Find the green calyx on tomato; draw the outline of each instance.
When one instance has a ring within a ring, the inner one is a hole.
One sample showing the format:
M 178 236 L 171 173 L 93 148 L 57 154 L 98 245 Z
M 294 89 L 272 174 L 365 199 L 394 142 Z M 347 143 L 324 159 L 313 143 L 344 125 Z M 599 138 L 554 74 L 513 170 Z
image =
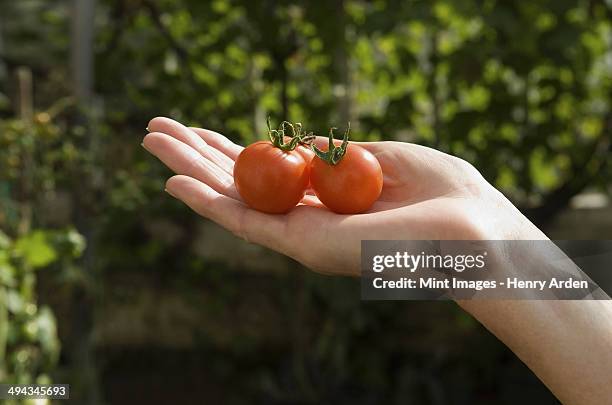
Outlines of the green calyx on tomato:
M 327 163 L 333 166 L 339 163 L 342 159 L 346 153 L 348 145 L 348 140 L 350 129 L 350 122 L 349 122 L 343 136 L 343 141 L 338 147 L 334 143 L 334 138 L 333 131 L 338 128 L 334 127 L 330 128 L 328 138 L 329 136 L 329 144 L 328 149 L 325 153 L 316 146 L 317 145 L 312 144 L 311 147 L 317 157 L 318 157 Z
M 300 122 L 293 124 L 287 121 L 282 121 L 278 129 L 278 130 L 271 128 L 270 117 L 267 118 L 268 135 L 273 146 L 284 151 L 292 151 L 300 144 L 308 144 L 314 137 L 312 132 L 308 133 L 302 132 L 302 125 Z M 290 138 L 285 142 L 285 137 Z
M 383 184 L 383 172 L 379 162 L 374 154 L 366 147 L 356 144 L 348 145 L 348 139 L 349 127 L 346 131 L 342 143 L 333 141 L 333 127 L 330 131 L 328 151 L 323 152 L 313 144 L 312 149 L 317 156 L 310 161 L 310 186 L 318 198 L 329 210 L 342 215 L 352 215 L 367 212 L 381 195 Z M 318 143 L 321 147 L 326 146 Z
M 297 205 L 303 199 L 309 184 L 310 176 L 310 165 L 315 153 L 301 145 L 315 138 L 311 133 L 304 133 L 301 124 L 283 121 L 278 129 L 272 129 L 268 118 L 268 126 L 269 140 L 256 142 L 243 149 L 236 159 L 233 172 L 235 186 L 243 201 L 253 209 L 270 214 L 285 214 Z

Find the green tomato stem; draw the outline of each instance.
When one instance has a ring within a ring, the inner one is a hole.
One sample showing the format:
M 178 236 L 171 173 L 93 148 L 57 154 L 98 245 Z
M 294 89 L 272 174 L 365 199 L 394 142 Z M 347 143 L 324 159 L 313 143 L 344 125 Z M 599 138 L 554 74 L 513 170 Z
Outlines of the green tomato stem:
M 278 130 L 271 128 L 270 117 L 267 118 L 268 135 L 272 144 L 276 147 L 284 151 L 291 151 L 295 149 L 298 144 L 307 144 L 315 138 L 312 132 L 306 134 L 302 133 L 302 125 L 300 122 L 293 124 L 287 121 L 282 121 Z M 291 139 L 285 142 L 284 137 L 287 136 Z M 290 131 L 290 134 L 285 133 Z
M 350 122 L 349 122 L 343 136 L 343 143 L 339 146 L 334 145 L 334 138 L 333 131 L 338 128 L 334 127 L 330 128 L 328 138 L 329 138 L 328 151 L 326 152 L 321 151 L 315 144 L 310 144 L 312 149 L 316 155 L 318 157 L 327 163 L 331 165 L 335 165 L 339 163 L 345 155 L 348 144 L 348 140 L 350 129 Z

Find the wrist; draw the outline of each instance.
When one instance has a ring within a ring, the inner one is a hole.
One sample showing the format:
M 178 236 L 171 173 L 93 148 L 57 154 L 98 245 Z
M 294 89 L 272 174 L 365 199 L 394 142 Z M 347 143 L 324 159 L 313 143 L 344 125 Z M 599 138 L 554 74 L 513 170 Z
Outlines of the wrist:
M 473 240 L 548 240 L 548 237 L 501 194 L 495 190 L 497 194 L 486 203 L 475 204 L 476 209 L 472 212 L 468 213 L 469 219 L 466 220 L 467 234 L 473 236 Z

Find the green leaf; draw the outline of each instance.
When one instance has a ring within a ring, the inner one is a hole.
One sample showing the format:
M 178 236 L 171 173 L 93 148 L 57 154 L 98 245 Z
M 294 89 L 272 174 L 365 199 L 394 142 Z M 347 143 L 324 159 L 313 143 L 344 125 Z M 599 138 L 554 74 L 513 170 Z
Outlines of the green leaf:
M 38 341 L 39 341 L 44 352 L 49 356 L 55 360 L 59 353 L 60 343 L 57 336 L 56 320 L 50 308 L 46 307 L 42 307 L 40 310 L 36 319 L 36 328 Z
M 10 247 L 11 241 L 9 237 L 6 234 L 0 230 L 0 249 L 7 249 Z
M 12 287 L 16 286 L 15 273 L 15 269 L 11 265 L 7 263 L 3 263 L 1 256 L 0 258 L 0 289 L 2 285 L 5 286 Z
M 25 263 L 33 268 L 45 267 L 57 259 L 57 253 L 51 245 L 45 232 L 38 230 L 18 239 L 15 244 L 15 253 L 23 259 Z
M 25 304 L 24 300 L 18 292 L 14 290 L 8 290 L 6 297 L 6 306 L 10 312 L 14 314 L 18 314 L 23 312 L 26 304 Z

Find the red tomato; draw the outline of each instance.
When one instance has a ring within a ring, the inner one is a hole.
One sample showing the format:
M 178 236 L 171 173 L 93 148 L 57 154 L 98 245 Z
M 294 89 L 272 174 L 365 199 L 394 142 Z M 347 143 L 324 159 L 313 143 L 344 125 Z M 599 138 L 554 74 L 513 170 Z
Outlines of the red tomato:
M 292 151 L 284 151 L 267 141 L 261 141 L 250 145 L 242 151 L 236 160 L 234 168 L 234 178 L 236 187 L 243 200 L 251 207 L 260 211 L 273 214 L 279 214 L 286 213 L 299 203 L 304 196 L 307 187 L 309 183 L 309 166 L 311 155 L 299 147 Z
M 345 154 L 337 164 L 333 165 L 317 157 L 313 159 L 310 165 L 310 179 L 311 185 L 320 201 L 331 210 L 340 214 L 355 214 L 367 211 L 378 198 L 382 192 L 383 178 L 381 166 L 375 156 L 364 148 L 354 144 L 348 144 Z

